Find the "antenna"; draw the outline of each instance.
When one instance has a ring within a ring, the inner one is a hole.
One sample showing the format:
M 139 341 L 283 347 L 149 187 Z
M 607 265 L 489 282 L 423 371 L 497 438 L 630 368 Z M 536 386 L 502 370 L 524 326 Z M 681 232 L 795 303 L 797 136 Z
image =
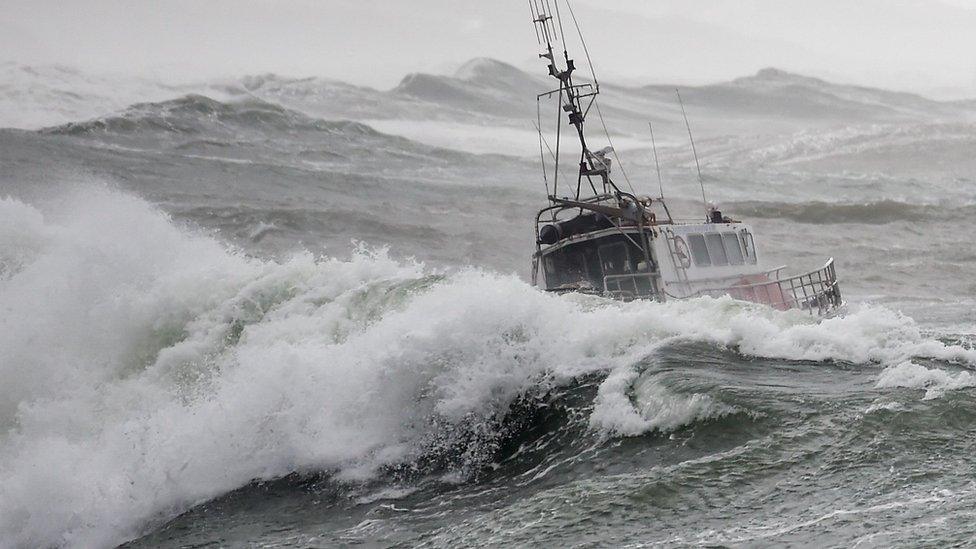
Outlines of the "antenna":
M 572 19 L 580 40 L 594 83 L 595 88 L 599 93 L 599 85 L 590 56 L 578 22 L 569 0 L 565 0 Z M 558 9 L 558 2 L 557 7 Z
M 559 81 L 559 88 L 538 95 L 536 99 L 557 97 L 557 115 L 555 149 L 555 165 L 553 176 L 553 194 L 549 199 L 555 199 L 558 187 L 563 115 L 567 117 L 569 125 L 573 127 L 580 146 L 576 191 L 576 198 L 579 199 L 584 177 L 586 179 L 595 197 L 599 198 L 612 191 L 618 196 L 621 191 L 610 178 L 609 164 L 589 149 L 584 131 L 584 122 L 599 92 L 596 76 L 591 63 L 590 68 L 594 82 L 573 83 L 573 74 L 576 70 L 575 61 L 569 57 L 560 10 L 560 0 L 528 0 L 539 42 L 544 44 L 544 51 L 538 56 L 547 61 L 549 75 Z M 553 43 L 562 41 L 563 67 L 557 62 Z M 594 180 L 595 176 L 602 183 L 603 195 L 598 192 Z M 579 26 L 573 13 L 574 23 L 579 33 Z M 572 14 L 572 9 L 567 1 L 566 6 Z M 625 179 L 627 175 L 620 167 Z
M 562 20 L 559 11 L 559 5 L 558 0 L 553 0 L 553 4 L 555 5 L 556 22 L 558 23 L 559 35 L 562 41 L 564 57 L 568 60 L 568 45 L 566 44 L 565 35 L 563 29 Z M 551 18 L 552 12 L 553 14 L 552 6 L 549 5 L 550 0 L 544 0 L 549 12 Z
M 663 187 L 663 183 L 656 145 L 651 122 L 648 122 L 648 126 L 652 143 L 652 147 L 655 163 L 657 175 L 659 182 L 660 193 L 660 197 L 663 201 L 664 196 Z
M 551 49 L 551 44 L 558 39 L 554 25 L 551 8 L 545 0 L 529 0 L 530 11 L 532 12 L 534 25 L 535 23 L 537 38 L 540 44 L 545 41 L 547 48 Z
M 679 90 L 676 88 L 675 90 L 686 126 L 692 148 L 697 170 L 698 179 L 702 192 L 703 204 L 706 210 L 706 214 L 707 216 L 708 204 L 705 193 L 702 174 L 700 164 L 687 115 L 683 103 Z

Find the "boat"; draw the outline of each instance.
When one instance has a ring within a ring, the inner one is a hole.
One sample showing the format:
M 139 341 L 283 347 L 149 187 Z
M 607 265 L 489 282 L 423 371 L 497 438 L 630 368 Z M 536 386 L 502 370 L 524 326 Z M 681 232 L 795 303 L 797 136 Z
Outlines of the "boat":
M 536 32 L 549 75 L 559 82 L 559 87 L 539 94 L 536 102 L 556 97 L 559 103 L 554 152 L 543 137 L 541 115 L 537 125 L 548 204 L 539 210 L 535 219 L 536 249 L 532 257 L 532 282 L 548 292 L 582 292 L 626 300 L 642 299 L 662 301 L 710 296 L 726 296 L 783 310 L 798 310 L 821 317 L 837 314 L 844 305 L 832 257 L 821 267 L 798 275 L 784 275 L 785 266 L 772 269 L 764 268 L 757 235 L 749 224 L 730 217 L 703 199 L 704 215 L 699 220 L 679 220 L 673 217 L 664 196 L 649 197 L 621 190 L 611 176 L 613 147 L 607 131 L 608 146 L 595 151 L 589 147 L 584 127 L 600 89 L 591 65 L 590 79 L 574 79 L 576 66 L 567 49 L 557 0 L 529 0 Z M 566 148 L 561 142 L 563 114 L 567 119 L 579 144 L 578 173 L 574 184 L 565 185 L 571 194 L 559 196 L 559 161 Z M 544 143 L 554 162 L 551 192 Z M 701 171 L 690 126 L 685 119 L 701 182 Z M 555 42 L 563 43 L 562 56 L 556 54 Z M 564 4 L 577 24 L 569 3 Z M 580 42 L 589 61 L 581 33 Z

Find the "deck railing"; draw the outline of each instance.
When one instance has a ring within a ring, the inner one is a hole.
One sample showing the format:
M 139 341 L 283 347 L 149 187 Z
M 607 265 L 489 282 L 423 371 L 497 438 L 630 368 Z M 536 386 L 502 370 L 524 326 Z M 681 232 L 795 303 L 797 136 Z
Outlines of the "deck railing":
M 701 290 L 695 295 L 729 295 L 734 298 L 766 304 L 780 310 L 799 309 L 814 314 L 822 315 L 840 307 L 843 303 L 835 271 L 833 257 L 821 268 L 807 273 L 786 278 L 747 284 L 738 284 L 727 287 Z
M 603 282 L 604 286 L 604 293 L 622 299 L 628 300 L 640 297 L 657 296 L 657 291 L 655 281 L 658 276 L 658 272 L 638 272 L 634 273 L 609 275 L 604 276 Z M 642 288 L 638 281 L 641 279 L 647 279 L 646 288 Z M 633 290 L 627 289 L 626 286 L 631 286 Z
M 765 280 L 753 283 L 742 283 L 726 286 L 699 290 L 683 297 L 688 298 L 706 295 L 716 297 L 728 295 L 736 299 L 765 304 L 780 310 L 799 309 L 813 314 L 824 315 L 840 307 L 843 303 L 835 271 L 833 257 L 821 268 L 807 273 L 785 278 L 778 278 L 781 267 L 759 275 L 764 277 L 775 276 L 774 280 Z M 658 289 L 655 284 L 657 272 L 637 272 L 628 274 L 606 275 L 603 280 L 603 292 L 607 295 L 626 300 L 657 295 Z M 646 287 L 639 283 L 639 279 L 647 279 Z

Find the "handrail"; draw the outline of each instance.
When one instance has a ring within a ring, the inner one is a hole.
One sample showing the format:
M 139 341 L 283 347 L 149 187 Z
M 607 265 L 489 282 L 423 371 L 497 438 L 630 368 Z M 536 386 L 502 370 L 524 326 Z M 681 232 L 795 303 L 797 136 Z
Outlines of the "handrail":
M 628 299 L 632 299 L 642 295 L 657 295 L 656 286 L 654 282 L 659 274 L 655 271 L 649 272 L 639 272 L 622 274 L 606 275 L 603 278 L 603 289 L 604 293 Z M 645 292 L 641 292 L 637 284 L 637 280 L 643 278 L 647 279 L 649 291 Z M 629 279 L 633 284 L 633 292 L 622 288 L 620 282 Z M 610 282 L 616 282 L 617 289 L 612 289 L 608 286 Z
M 769 277 L 775 276 L 772 281 L 780 280 L 779 275 L 780 272 L 788 267 L 784 265 L 777 268 L 763 271 L 744 273 L 744 275 L 751 276 L 756 276 L 761 275 Z M 725 275 L 727 276 L 704 278 L 698 278 L 688 281 L 681 280 L 680 282 L 684 285 L 709 283 L 717 281 L 726 281 L 730 279 L 730 275 Z M 728 286 L 723 286 L 721 287 L 711 288 L 701 291 L 709 291 L 723 289 Z M 741 275 L 732 275 L 735 276 L 743 276 Z
M 764 275 L 768 276 L 775 275 L 775 279 L 779 281 L 780 271 L 781 271 L 787 268 L 787 265 L 781 265 L 781 266 L 765 271 Z
M 780 310 L 798 309 L 821 315 L 839 307 L 843 304 L 834 266 L 834 259 L 830 258 L 822 268 L 786 278 L 747 284 L 738 284 L 722 288 L 710 288 L 697 291 L 693 296 L 708 295 L 729 295 L 736 299 L 764 303 Z

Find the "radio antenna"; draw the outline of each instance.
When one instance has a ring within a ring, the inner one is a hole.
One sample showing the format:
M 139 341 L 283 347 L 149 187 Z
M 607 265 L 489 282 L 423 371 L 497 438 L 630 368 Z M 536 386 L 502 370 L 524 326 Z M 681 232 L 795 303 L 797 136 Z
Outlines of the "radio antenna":
M 652 147 L 655 163 L 658 181 L 659 181 L 660 194 L 660 198 L 663 199 L 664 197 L 663 186 L 663 180 L 660 167 L 653 130 L 651 122 L 648 122 L 648 126 L 652 143 Z
M 595 88 L 599 93 L 599 85 L 590 56 L 578 22 L 569 0 L 566 0 L 566 5 L 569 11 L 578 34 L 591 74 Z M 558 0 L 557 1 L 557 11 L 558 9 Z
M 675 90 L 688 133 L 695 161 L 699 183 L 701 188 L 703 203 L 707 216 L 708 210 L 708 204 L 705 192 L 700 164 L 690 126 L 688 119 L 679 90 L 676 88 Z

